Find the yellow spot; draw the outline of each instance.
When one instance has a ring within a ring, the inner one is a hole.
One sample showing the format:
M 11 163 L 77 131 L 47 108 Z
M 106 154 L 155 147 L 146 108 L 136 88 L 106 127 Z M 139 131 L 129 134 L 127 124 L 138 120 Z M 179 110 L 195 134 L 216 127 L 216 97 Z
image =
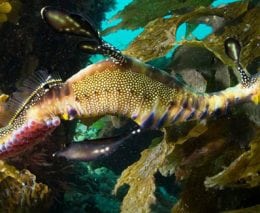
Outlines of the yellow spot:
M 259 104 L 260 96 L 260 94 L 257 94 L 253 96 L 252 99 L 253 103 L 258 104 Z
M 9 96 L 5 94 L 1 94 L 3 95 L 0 95 L 0 103 L 2 103 L 6 102 L 9 97 Z
M 66 113 L 65 113 L 61 115 L 61 119 L 65 120 L 69 120 L 69 115 Z

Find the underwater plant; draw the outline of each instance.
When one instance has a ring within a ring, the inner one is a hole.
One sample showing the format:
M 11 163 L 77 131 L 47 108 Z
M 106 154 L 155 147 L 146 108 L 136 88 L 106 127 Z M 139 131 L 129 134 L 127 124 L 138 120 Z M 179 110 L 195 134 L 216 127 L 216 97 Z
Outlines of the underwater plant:
M 252 134 L 242 139 L 241 143 L 251 141 L 250 150 L 243 153 L 238 144 L 232 144 L 236 133 L 230 134 L 235 119 L 224 118 L 220 121 L 209 121 L 206 126 L 195 121 L 202 121 L 206 118 L 226 114 L 231 107 L 246 102 L 250 102 L 259 105 L 260 87 L 259 73 L 251 75 L 243 68 L 255 59 L 245 60 L 248 56 L 242 54 L 244 47 L 241 43 L 240 39 L 235 36 L 220 38 L 221 42 L 222 61 L 230 65 L 239 72 L 241 80 L 237 85 L 214 93 L 204 93 L 195 91 L 176 77 L 154 67 L 124 55 L 119 51 L 102 40 L 97 32 L 88 21 L 77 15 L 68 12 L 47 7 L 42 10 L 42 15 L 46 22 L 58 32 L 80 36 L 86 39 L 77 45 L 82 50 L 88 53 L 100 53 L 113 58 L 87 67 L 76 74 L 63 83 L 60 78 L 51 76 L 43 72 L 36 75 L 24 84 L 32 91 L 14 111 L 9 110 L 14 106 L 11 99 L 5 105 L 4 112 L 8 112 L 11 116 L 1 121 L 4 126 L 0 131 L 1 137 L 1 158 L 5 159 L 16 156 L 25 151 L 31 146 L 42 141 L 60 125 L 61 119 L 68 120 L 84 117 L 98 117 L 109 114 L 126 116 L 132 119 L 143 129 L 158 129 L 164 132 L 163 138 L 155 139 L 150 147 L 142 152 L 140 160 L 125 169 L 118 181 L 115 191 L 124 184 L 129 185 L 129 189 L 123 201 L 121 212 L 133 212 L 138 209 L 142 212 L 151 211 L 151 205 L 156 202 L 155 191 L 155 174 L 159 172 L 165 176 L 175 174 L 177 179 L 187 181 L 180 199 L 172 210 L 176 212 L 202 212 L 210 209 L 217 210 L 217 205 L 210 206 L 216 197 L 212 191 L 206 192 L 206 187 L 259 187 L 258 173 L 259 167 L 257 156 L 258 150 L 259 127 L 252 128 Z M 88 140 L 86 143 L 76 142 L 57 153 L 69 159 L 82 159 L 74 153 L 76 149 L 91 144 Z M 102 156 L 113 147 L 110 143 L 104 147 L 97 143 L 96 148 L 89 150 L 84 150 L 86 156 Z M 217 13 L 227 13 L 224 9 L 209 10 L 204 8 L 201 13 L 190 12 L 190 17 L 210 15 Z M 242 3 L 246 8 L 242 13 L 245 20 L 251 20 L 249 11 L 256 15 L 253 10 L 259 11 L 258 8 L 249 8 L 247 4 Z M 202 206 L 196 199 L 191 199 L 196 193 L 204 194 Z M 235 161 L 223 171 L 222 166 L 226 164 Z M 229 209 L 240 207 L 235 202 Z M 251 122 L 245 117 L 245 123 L 252 126 Z M 159 55 L 155 52 L 148 60 Z M 247 50 L 255 53 L 255 49 L 251 47 Z M 212 49 L 214 54 L 218 55 L 217 50 Z M 242 130 L 243 126 L 238 125 L 238 129 Z M 225 209 L 224 203 L 220 210 Z M 168 48 L 168 43 L 162 45 Z M 137 129 L 134 134 L 138 133 Z
M 7 1 L 1 1 L 0 4 L 0 23 L 6 22 L 7 20 L 7 16 L 6 14 L 10 13 L 12 9 L 12 8 L 11 4 Z
M 51 195 L 50 190 L 47 185 L 42 184 L 36 182 L 36 177 L 27 170 L 19 171 L 13 167 L 2 161 L 0 161 L 0 198 L 1 196 L 0 203 L 0 207 L 1 211 L 8 212 L 23 212 L 31 210 L 40 211 L 46 210 L 50 207 Z
M 19 14 L 21 9 L 21 2 L 18 0 L 1 0 L 0 3 L 0 27 L 2 23 L 9 21 L 13 23 L 16 23 L 19 18 Z

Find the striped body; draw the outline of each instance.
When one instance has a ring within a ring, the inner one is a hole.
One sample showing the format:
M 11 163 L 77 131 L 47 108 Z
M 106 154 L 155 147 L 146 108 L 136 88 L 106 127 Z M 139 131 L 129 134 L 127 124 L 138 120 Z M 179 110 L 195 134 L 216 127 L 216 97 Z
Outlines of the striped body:
M 24 84 L 24 93 L 14 94 L 14 98 L 5 103 L 0 105 L 0 125 L 5 127 L 0 129 L 0 159 L 11 157 L 42 141 L 59 126 L 61 119 L 87 118 L 100 117 L 106 115 L 120 115 L 128 117 L 144 128 L 159 129 L 171 124 L 191 120 L 200 120 L 215 114 L 225 113 L 230 106 L 243 102 L 254 102 L 258 104 L 260 99 L 260 75 L 250 76 L 243 70 L 239 60 L 240 46 L 239 42 L 233 38 L 226 39 L 225 49 L 228 56 L 237 64 L 242 80 L 241 84 L 216 93 L 209 94 L 205 93 L 197 93 L 184 84 L 180 83 L 178 79 L 165 72 L 136 60 L 123 55 L 115 48 L 104 42 L 90 22 L 82 17 L 63 10 L 46 7 L 41 10 L 42 17 L 56 32 L 84 37 L 84 40 L 77 45 L 83 51 L 89 53 L 98 53 L 109 56 L 113 59 L 91 65 L 79 72 L 63 83 L 60 78 L 43 73 L 36 75 Z
M 49 98 L 33 108 L 28 113 L 28 117 L 41 117 L 45 119 L 51 116 L 57 115 L 71 119 L 75 117 L 98 117 L 106 115 L 122 115 L 130 118 L 144 128 L 152 128 L 159 129 L 173 123 L 182 122 L 190 120 L 200 120 L 215 114 L 225 113 L 229 107 L 240 102 L 247 102 L 251 101 L 253 96 L 257 94 L 259 86 L 259 81 L 250 88 L 244 88 L 240 83 L 235 87 L 211 94 L 194 92 L 183 85 L 166 73 L 132 59 L 128 59 L 127 64 L 122 65 L 113 63 L 112 61 L 104 61 L 90 66 L 80 71 L 65 82 L 61 90 L 60 94 L 67 94 L 62 97 L 55 97 Z M 51 106 L 51 110 L 45 107 Z M 72 116 L 70 111 L 74 112 Z
M 166 73 L 144 64 L 138 61 L 128 58 L 125 64 L 116 64 L 110 60 L 91 65 L 80 71 L 65 82 L 65 83 L 54 86 L 47 91 L 38 96 L 33 97 L 10 124 L 0 130 L 1 139 L 0 140 L 0 158 L 4 158 L 13 156 L 38 142 L 43 141 L 60 123 L 60 119 L 69 119 L 91 117 L 99 117 L 105 115 L 122 115 L 131 118 L 144 128 L 154 128 L 159 129 L 172 123 L 203 119 L 217 112 L 225 112 L 228 107 L 240 102 L 248 102 L 256 99 L 259 100 L 259 76 L 254 84 L 250 87 L 244 88 L 240 83 L 235 87 L 211 94 L 201 93 L 195 93 Z

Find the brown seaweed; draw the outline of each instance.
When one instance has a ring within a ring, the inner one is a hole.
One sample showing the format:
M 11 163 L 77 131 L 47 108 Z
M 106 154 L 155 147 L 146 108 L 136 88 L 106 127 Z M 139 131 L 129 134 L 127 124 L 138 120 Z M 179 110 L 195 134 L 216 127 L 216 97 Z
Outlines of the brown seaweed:
M 5 1 L 3 1 L 1 0 L 0 3 L 0 23 L 6 22 L 8 18 L 7 19 L 7 14 L 11 12 L 12 8 L 11 4 L 9 2 Z
M 181 44 L 190 45 L 204 47 L 213 52 L 224 64 L 229 65 L 234 67 L 234 62 L 226 55 L 223 47 L 223 43 L 226 38 L 232 37 L 237 39 L 242 45 L 242 49 L 240 59 L 242 65 L 246 66 L 252 62 L 255 58 L 260 57 L 260 50 L 259 46 L 260 38 L 260 28 L 258 27 L 260 24 L 260 7 L 256 7 L 252 9 L 249 9 L 242 15 L 236 19 L 234 19 L 231 23 L 226 25 L 221 31 L 216 33 L 209 36 L 203 41 L 196 41 L 194 40 L 190 41 L 184 40 Z
M 169 163 L 171 168 L 174 164 L 172 161 L 167 160 L 167 158 L 173 151 L 176 144 L 182 144 L 186 141 L 192 138 L 197 137 L 201 134 L 206 131 L 207 127 L 203 125 L 199 124 L 189 130 L 187 134 L 175 140 L 171 139 L 171 135 L 167 134 L 167 130 L 165 130 L 163 139 L 160 143 L 160 138 L 154 139 L 153 144 L 147 149 L 142 152 L 141 157 L 137 162 L 133 164 L 123 171 L 122 175 L 118 180 L 116 185 L 114 191 L 117 192 L 118 188 L 126 184 L 130 186 L 129 190 L 127 194 L 124 198 L 121 208 L 121 212 L 135 212 L 137 208 L 142 212 L 150 212 L 150 206 L 156 202 L 156 199 L 154 194 L 156 187 L 154 180 L 155 178 L 154 176 L 156 172 L 160 170 L 163 175 L 169 174 L 169 166 L 165 166 Z
M 221 187 L 219 188 L 228 187 L 255 187 L 260 185 L 260 154 L 259 156 L 260 150 L 260 129 L 259 127 L 254 137 L 250 143 L 250 151 L 245 152 L 241 155 L 226 168 L 221 172 L 214 176 L 206 179 L 205 182 L 206 187 Z
M 209 6 L 213 0 L 205 0 L 201 1 L 195 0 L 180 1 L 176 0 L 166 0 L 162 1 L 154 0 L 135 0 L 130 4 L 123 10 L 114 16 L 112 19 L 122 19 L 122 21 L 117 25 L 113 27 L 109 28 L 104 31 L 104 34 L 113 32 L 119 29 L 134 29 L 145 26 L 149 22 L 155 19 L 172 13 L 176 13 L 180 14 L 188 10 L 192 10 L 200 6 Z
M 259 213 L 260 211 L 260 205 L 256 205 L 251 207 L 239 209 L 236 210 L 224 211 L 221 213 Z
M 47 185 L 40 183 L 36 183 L 36 176 L 32 174 L 27 170 L 20 171 L 4 162 L 0 160 L 0 211 L 9 212 L 21 212 L 19 211 L 26 212 L 24 211 L 30 212 L 37 209 L 42 211 L 42 208 L 48 208 L 50 203 L 49 202 L 50 195 L 50 191 Z
M 122 175 L 117 181 L 114 191 L 116 192 L 120 186 L 127 184 L 130 186 L 129 190 L 127 194 L 124 198 L 123 202 L 121 206 L 121 212 L 136 212 L 136 209 L 139 209 L 140 212 L 146 212 L 150 210 L 150 206 L 156 201 L 154 194 L 156 186 L 154 180 L 154 175 L 162 164 L 169 151 L 171 151 L 171 149 L 165 140 L 159 143 L 158 144 L 158 140 L 155 140 L 153 145 L 148 149 L 142 152 L 140 160 L 133 164 L 123 171 Z
M 178 27 L 181 23 L 188 22 L 193 23 L 202 17 L 204 21 L 200 22 L 207 22 L 210 18 L 223 17 L 225 20 L 225 22 L 229 22 L 242 14 L 247 11 L 248 4 L 245 2 L 238 2 L 240 3 L 235 3 L 222 8 L 209 8 L 201 7 L 189 13 L 184 14 L 179 16 L 174 16 L 167 19 L 160 17 L 148 23 L 144 28 L 144 32 L 139 35 L 129 46 L 124 53 L 128 55 L 136 57 L 144 61 L 148 61 L 165 55 L 168 51 L 176 45 L 175 40 L 175 34 Z M 181 43 L 188 44 L 196 42 L 201 42 L 199 41 L 193 41 L 185 40 Z M 221 36 L 221 49 L 223 49 L 223 45 L 225 38 L 223 39 Z M 186 33 L 189 34 L 192 28 Z M 203 41 L 201 45 L 204 45 Z M 209 50 L 215 52 L 209 48 Z M 213 34 L 217 37 L 218 35 Z M 228 61 L 230 62 L 230 58 Z

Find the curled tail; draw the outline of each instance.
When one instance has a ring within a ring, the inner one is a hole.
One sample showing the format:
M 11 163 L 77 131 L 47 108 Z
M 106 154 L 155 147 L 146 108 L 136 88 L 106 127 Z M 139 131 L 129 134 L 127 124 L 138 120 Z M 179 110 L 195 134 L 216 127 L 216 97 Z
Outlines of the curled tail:
M 122 55 L 120 51 L 103 40 L 100 36 L 98 31 L 92 25 L 90 20 L 79 15 L 70 13 L 64 10 L 57 9 L 50 7 L 44 7 L 41 11 L 42 17 L 48 25 L 52 27 L 56 31 L 62 33 L 74 35 L 83 37 L 85 40 L 80 42 L 78 45 L 79 49 L 87 53 L 93 54 L 93 53 L 97 54 L 101 54 L 109 56 L 115 60 L 116 62 L 121 64 L 125 62 L 126 58 Z

